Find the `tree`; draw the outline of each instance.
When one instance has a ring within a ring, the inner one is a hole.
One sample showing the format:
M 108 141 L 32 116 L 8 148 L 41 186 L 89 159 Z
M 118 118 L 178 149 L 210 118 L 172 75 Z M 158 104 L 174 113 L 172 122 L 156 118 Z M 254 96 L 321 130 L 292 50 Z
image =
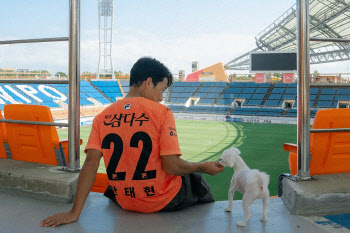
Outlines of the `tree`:
M 66 77 L 67 75 L 63 72 L 57 72 L 55 75 L 55 76 Z

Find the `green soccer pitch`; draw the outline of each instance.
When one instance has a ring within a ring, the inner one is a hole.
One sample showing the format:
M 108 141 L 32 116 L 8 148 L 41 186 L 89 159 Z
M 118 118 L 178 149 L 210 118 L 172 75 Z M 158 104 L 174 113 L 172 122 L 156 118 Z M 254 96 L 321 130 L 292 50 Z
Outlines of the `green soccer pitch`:
M 241 150 L 241 156 L 248 166 L 253 169 L 258 169 L 267 173 L 270 177 L 270 181 L 269 188 L 271 196 L 276 196 L 278 192 L 278 178 L 280 174 L 289 172 L 288 163 L 288 152 L 283 151 L 282 147 L 285 142 L 296 143 L 297 137 L 297 129 L 296 125 L 237 123 L 213 121 L 176 120 L 178 135 L 183 159 L 194 162 L 219 160 L 223 151 L 234 146 Z M 204 175 L 210 186 L 215 199 L 218 201 L 229 199 L 227 195 L 233 173 L 233 168 L 225 168 L 225 171 L 215 176 Z M 82 166 L 85 159 L 84 148 L 87 142 L 89 134 L 91 130 L 91 126 L 86 127 L 81 127 L 81 137 L 84 141 L 80 151 L 81 161 Z M 67 130 L 58 130 L 60 139 L 67 139 Z M 106 172 L 102 159 L 98 172 Z M 243 196 L 236 191 L 234 199 L 241 199 Z

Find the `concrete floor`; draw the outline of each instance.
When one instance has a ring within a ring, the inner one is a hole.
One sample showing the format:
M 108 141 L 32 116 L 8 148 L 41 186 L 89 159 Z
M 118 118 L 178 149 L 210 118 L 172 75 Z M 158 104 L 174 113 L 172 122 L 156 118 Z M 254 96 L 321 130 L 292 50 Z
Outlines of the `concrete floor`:
M 0 190 L 0 233 L 16 233 L 23 232 L 30 233 L 51 232 L 98 233 L 102 232 L 107 233 L 141 233 L 173 233 L 177 232 L 188 233 L 239 232 L 257 232 L 268 233 L 279 232 L 288 233 L 303 232 L 307 233 L 344 232 L 350 232 L 347 228 L 342 227 L 342 226 L 322 217 L 303 217 L 290 215 L 284 206 L 280 198 L 271 198 L 268 210 L 268 221 L 263 224 L 260 220 L 262 209 L 262 205 L 261 201 L 254 202 L 250 209 L 252 214 L 251 218 L 246 227 L 237 227 L 235 223 L 243 218 L 242 201 L 235 201 L 232 214 L 224 211 L 227 204 L 226 200 L 209 204 L 200 204 L 178 212 L 144 214 L 126 211 L 120 208 L 99 193 L 90 193 L 82 213 L 78 222 L 54 228 L 46 228 L 40 227 L 40 222 L 46 217 L 60 211 L 69 211 L 71 204 L 61 204 L 48 201 L 38 200 L 20 195 L 14 195 L 13 191 L 5 190 Z

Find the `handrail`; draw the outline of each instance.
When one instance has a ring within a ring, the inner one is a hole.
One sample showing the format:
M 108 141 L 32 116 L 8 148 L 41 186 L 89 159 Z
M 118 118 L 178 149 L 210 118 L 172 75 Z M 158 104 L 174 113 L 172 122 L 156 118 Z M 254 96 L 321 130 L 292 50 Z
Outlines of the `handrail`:
M 46 122 L 30 121 L 16 120 L 4 119 L 0 119 L 0 122 L 8 123 L 25 124 L 36 125 L 53 126 L 68 127 L 68 123 L 62 123 L 50 122 Z
M 310 41 L 328 42 L 339 42 L 346 43 L 350 42 L 350 39 L 340 38 L 322 38 L 310 37 Z
M 350 128 L 330 128 L 328 129 L 310 129 L 310 133 L 322 133 L 337 132 L 350 132 Z
M 69 81 L 67 80 L 28 80 L 12 79 L 9 79 L 5 80 L 0 80 L 0 83 L 25 83 L 42 84 L 69 84 Z
M 34 39 L 30 39 L 14 40 L 0 41 L 0 44 L 13 44 L 30 43 L 47 42 L 54 42 L 65 41 L 69 41 L 69 37 L 58 37 L 54 38 L 44 38 Z

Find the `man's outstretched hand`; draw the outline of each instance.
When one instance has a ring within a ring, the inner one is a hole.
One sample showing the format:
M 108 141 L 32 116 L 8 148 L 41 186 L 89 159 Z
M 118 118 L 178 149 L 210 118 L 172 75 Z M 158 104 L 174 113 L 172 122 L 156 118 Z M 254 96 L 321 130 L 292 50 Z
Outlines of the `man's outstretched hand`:
M 202 162 L 201 165 L 201 172 L 206 173 L 211 175 L 215 175 L 220 172 L 222 172 L 224 171 L 224 167 L 217 161 L 209 161 L 205 162 Z
M 74 222 L 78 220 L 78 216 L 70 212 L 65 212 L 61 213 L 58 213 L 52 216 L 48 217 L 41 222 L 40 225 L 44 227 L 56 227 L 63 224 L 66 224 Z

